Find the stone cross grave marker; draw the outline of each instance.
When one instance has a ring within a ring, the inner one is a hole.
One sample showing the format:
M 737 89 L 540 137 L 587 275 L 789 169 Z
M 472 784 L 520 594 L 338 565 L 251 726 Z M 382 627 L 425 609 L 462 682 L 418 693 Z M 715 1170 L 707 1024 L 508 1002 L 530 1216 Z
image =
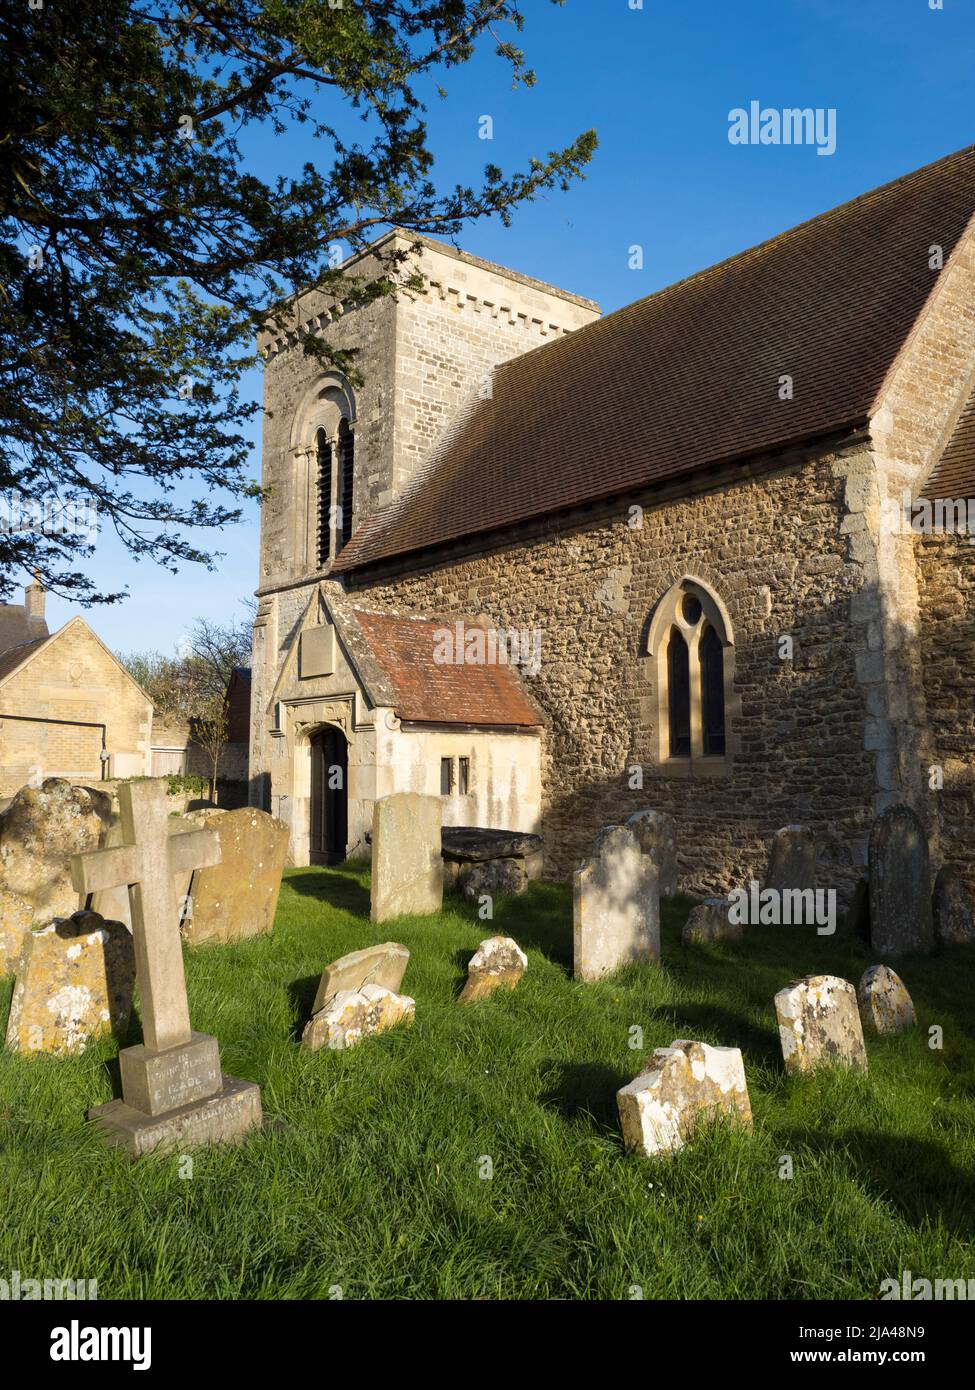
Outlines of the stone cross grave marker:
M 119 787 L 122 845 L 75 855 L 70 863 L 76 891 L 85 895 L 125 885 L 128 890 L 145 1042 L 120 1052 L 123 1097 L 88 1113 L 106 1129 L 109 1142 L 123 1144 L 134 1157 L 160 1145 L 183 1147 L 232 1138 L 261 1123 L 260 1091 L 256 1085 L 221 1074 L 217 1039 L 191 1030 L 179 927 L 179 905 L 172 876 L 220 863 L 218 835 L 208 828 L 170 836 L 165 792 L 160 782 L 144 781 Z

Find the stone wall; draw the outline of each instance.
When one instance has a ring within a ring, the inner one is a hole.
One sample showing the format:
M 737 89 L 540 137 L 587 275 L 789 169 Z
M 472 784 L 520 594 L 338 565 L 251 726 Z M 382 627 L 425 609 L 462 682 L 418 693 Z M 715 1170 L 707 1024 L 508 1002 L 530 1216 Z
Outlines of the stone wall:
M 941 857 L 964 874 L 970 890 L 975 893 L 975 550 L 966 535 L 946 534 L 915 537 L 921 614 L 920 651 L 933 756 L 944 775 L 944 788 L 930 791 L 938 816 Z
M 350 575 L 353 602 L 364 591 L 369 603 L 396 612 L 486 614 L 497 627 L 542 627 L 542 670 L 525 683 L 550 720 L 543 749 L 543 817 L 547 876 L 566 878 L 581 860 L 598 828 L 647 805 L 670 811 L 678 820 L 682 888 L 697 892 L 724 891 L 764 872 L 768 837 L 783 824 L 802 820 L 815 827 L 824 843 L 827 866 L 821 886 L 836 886 L 845 900 L 864 862 L 874 783 L 874 754 L 865 745 L 864 697 L 850 625 L 850 599 L 864 588 L 864 572 L 842 532 L 847 458 L 813 457 L 756 477 L 738 479 L 708 493 L 665 502 L 634 494 L 615 508 L 571 525 L 552 523 L 510 539 L 503 548 L 365 584 Z M 707 584 L 727 607 L 735 637 L 735 748 L 723 776 L 674 776 L 654 758 L 657 714 L 654 664 L 646 654 L 646 632 L 655 603 L 687 573 Z M 794 660 L 780 660 L 778 638 L 785 633 L 794 639 Z M 645 505 L 642 528 L 628 525 L 629 506 Z M 643 790 L 628 785 L 635 764 L 643 768 Z

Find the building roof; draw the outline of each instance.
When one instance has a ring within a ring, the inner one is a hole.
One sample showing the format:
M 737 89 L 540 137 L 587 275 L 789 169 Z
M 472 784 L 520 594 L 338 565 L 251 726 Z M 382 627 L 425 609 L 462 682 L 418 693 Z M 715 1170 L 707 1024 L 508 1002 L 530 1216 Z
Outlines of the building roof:
M 946 262 L 975 212 L 975 147 L 969 147 L 806 222 L 790 231 L 496 368 L 490 400 L 473 400 L 399 499 L 364 521 L 332 566 L 337 574 L 669 481 L 866 425 L 892 368 L 938 279 L 928 264 L 931 245 L 941 245 Z M 780 377 L 793 378 L 794 400 L 780 400 Z
M 49 640 L 46 634 L 29 641 L 20 643 L 0 652 L 0 682 L 11 674 L 30 656 Z
M 515 668 L 507 664 L 439 664 L 434 657 L 445 629 L 454 634 L 457 618 L 417 618 L 387 615 L 352 608 L 352 614 L 392 691 L 397 717 L 406 722 L 450 723 L 505 727 L 539 727 L 543 721 L 523 690 Z M 465 622 L 466 632 L 478 625 Z
M 939 462 L 922 489 L 923 495 L 930 500 L 950 498 L 966 498 L 975 496 L 975 393 L 974 391 L 957 423 L 947 446 Z
M 0 604 L 0 652 L 5 652 L 8 648 L 20 645 L 38 638 L 46 637 L 49 631 L 45 618 L 30 618 L 25 604 Z

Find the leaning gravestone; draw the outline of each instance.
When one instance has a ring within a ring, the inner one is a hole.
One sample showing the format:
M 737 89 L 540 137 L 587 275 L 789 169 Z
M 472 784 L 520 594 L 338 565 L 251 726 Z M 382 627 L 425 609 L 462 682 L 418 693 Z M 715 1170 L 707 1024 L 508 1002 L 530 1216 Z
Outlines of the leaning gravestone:
M 624 824 L 635 834 L 643 852 L 651 858 L 657 866 L 660 897 L 667 898 L 675 896 L 678 890 L 678 876 L 676 822 L 670 814 L 653 809 L 643 809 L 631 815 Z
M 0 978 L 13 973 L 18 964 L 25 941 L 33 920 L 33 905 L 29 900 L 0 886 Z
M 782 892 L 789 890 L 816 890 L 816 841 L 814 832 L 808 827 L 800 825 L 788 825 L 776 831 L 771 843 L 764 888 Z
M 912 953 L 930 953 L 934 940 L 927 836 L 918 815 L 906 804 L 888 807 L 875 821 L 870 834 L 869 854 L 871 948 L 880 957 L 893 958 Z
M 179 929 L 179 907 L 173 886 L 174 875 L 219 861 L 219 843 L 213 831 L 205 829 L 170 836 L 165 789 L 159 781 L 125 783 L 118 789 L 124 844 L 74 856 L 71 873 L 78 892 L 88 894 L 126 883 L 129 891 L 144 1042 L 119 1054 L 123 1098 L 92 1109 L 88 1116 L 102 1127 L 107 1142 L 124 1147 L 132 1158 L 157 1148 L 185 1148 L 221 1141 L 234 1141 L 262 1123 L 259 1086 L 221 1073 L 218 1040 L 191 1030 Z
M 915 1026 L 915 1014 L 911 997 L 899 976 L 887 966 L 879 964 L 868 968 L 860 980 L 857 993 L 860 1016 L 864 1029 L 882 1035 L 895 1035 L 909 1030 Z
M 496 936 L 482 941 L 468 964 L 468 977 L 458 1001 L 467 1004 L 486 997 L 499 989 L 509 991 L 514 989 L 527 969 L 528 959 L 511 937 Z
M 104 793 L 88 787 L 74 786 L 64 779 L 48 778 L 38 787 L 22 787 L 0 815 L 0 886 L 31 902 L 34 925 L 42 925 L 57 918 L 67 918 L 83 906 L 72 882 L 69 864 L 72 854 L 103 846 L 111 820 L 111 799 Z
M 371 921 L 380 922 L 404 915 L 426 915 L 441 911 L 443 896 L 443 863 L 441 855 L 442 802 L 440 798 L 413 793 L 398 793 L 375 801 L 372 837 Z
M 682 930 L 682 944 L 701 944 L 725 940 L 737 941 L 742 939 L 744 935 L 743 923 L 729 919 L 733 904 L 729 899 L 709 898 L 692 910 Z
M 948 946 L 972 944 L 975 940 L 975 921 L 973 917 L 972 901 L 965 883 L 958 871 L 948 864 L 939 870 L 935 880 L 932 905 L 934 938 L 939 945 Z
M 320 980 L 310 1019 L 303 1032 L 302 1044 L 307 1050 L 316 1051 L 324 1045 L 336 1050 L 351 1046 L 366 1034 L 382 1031 L 403 1020 L 413 1019 L 415 1008 L 413 999 L 398 994 L 409 960 L 409 950 L 399 943 L 388 942 L 349 953 L 326 966 Z
M 679 1150 L 696 1129 L 720 1117 L 726 1117 L 735 1123 L 751 1129 L 752 1117 L 741 1050 L 715 1047 L 697 1041 L 675 1040 L 669 1048 L 656 1048 L 646 1067 L 634 1080 L 617 1092 L 617 1101 L 625 1148 L 647 1156 Z
M 775 994 L 775 1005 L 785 1068 L 788 1073 L 810 1072 L 822 1066 L 838 1065 L 867 1070 L 867 1061 L 856 991 L 851 983 L 833 975 L 807 976 Z
M 192 945 L 208 942 L 228 943 L 272 932 L 289 839 L 288 825 L 255 808 L 244 808 L 232 811 L 204 810 L 189 813 L 187 819 L 213 829 L 220 844 L 220 863 L 195 870 L 189 890 L 190 908 L 183 921 L 184 938 Z
M 10 1050 L 25 1053 L 45 1052 L 63 1056 L 83 1053 L 89 1041 L 109 1032 L 124 1035 L 130 1018 L 135 972 L 133 941 L 123 923 L 106 921 L 96 913 L 83 911 L 27 933 L 17 971 L 6 1034 L 6 1045 Z
M 642 852 L 637 837 L 627 826 L 608 826 L 599 831 L 590 860 L 574 874 L 574 977 L 586 981 L 594 981 L 628 963 L 660 961 L 660 935 L 658 873 L 654 861 Z

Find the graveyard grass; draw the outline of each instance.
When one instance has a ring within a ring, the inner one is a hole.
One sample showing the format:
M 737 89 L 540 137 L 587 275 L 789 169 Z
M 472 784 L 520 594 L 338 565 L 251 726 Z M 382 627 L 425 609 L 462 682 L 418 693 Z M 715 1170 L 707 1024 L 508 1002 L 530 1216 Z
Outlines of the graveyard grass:
M 269 1127 L 238 1148 L 130 1162 L 104 1147 L 83 1114 L 117 1092 L 116 1044 L 108 1039 L 70 1061 L 0 1054 L 0 1171 L 5 1217 L 0 1235 L 0 1277 L 97 1279 L 100 1298 L 634 1298 L 876 1298 L 885 1277 L 975 1278 L 975 1033 L 971 1011 L 975 949 L 898 965 L 914 999 L 920 1026 L 904 1039 L 868 1038 L 869 1076 L 830 1071 L 795 1080 L 783 1076 L 772 1001 L 775 991 L 802 973 L 834 972 L 857 982 L 870 957 L 858 941 L 782 928 L 750 929 L 747 946 L 682 947 L 679 933 L 690 899 L 664 906 L 664 967 L 632 968 L 605 982 L 582 985 L 571 980 L 571 891 L 534 883 L 525 896 L 502 903 L 490 924 L 461 900 L 449 899 L 440 917 L 369 925 L 367 869 L 340 867 L 287 873 L 273 937 L 197 949 L 186 958 L 193 1027 L 219 1037 L 225 1072 L 260 1082 Z M 755 1122 L 752 1138 L 720 1126 L 703 1133 L 677 1157 L 649 1160 L 623 1154 L 614 1092 L 640 1070 L 645 1054 L 677 1037 L 743 1048 Z M 342 953 L 387 938 L 403 941 L 413 953 L 402 990 L 418 999 L 415 1025 L 366 1039 L 351 1051 L 307 1053 L 298 1044 L 322 966 Z M 496 932 L 513 935 L 528 953 L 529 970 L 517 989 L 464 1008 L 455 1001 L 478 940 Z M 943 1050 L 927 1045 L 934 1024 L 944 1029 Z M 11 985 L 0 986 L 0 1018 L 5 1018 Z

